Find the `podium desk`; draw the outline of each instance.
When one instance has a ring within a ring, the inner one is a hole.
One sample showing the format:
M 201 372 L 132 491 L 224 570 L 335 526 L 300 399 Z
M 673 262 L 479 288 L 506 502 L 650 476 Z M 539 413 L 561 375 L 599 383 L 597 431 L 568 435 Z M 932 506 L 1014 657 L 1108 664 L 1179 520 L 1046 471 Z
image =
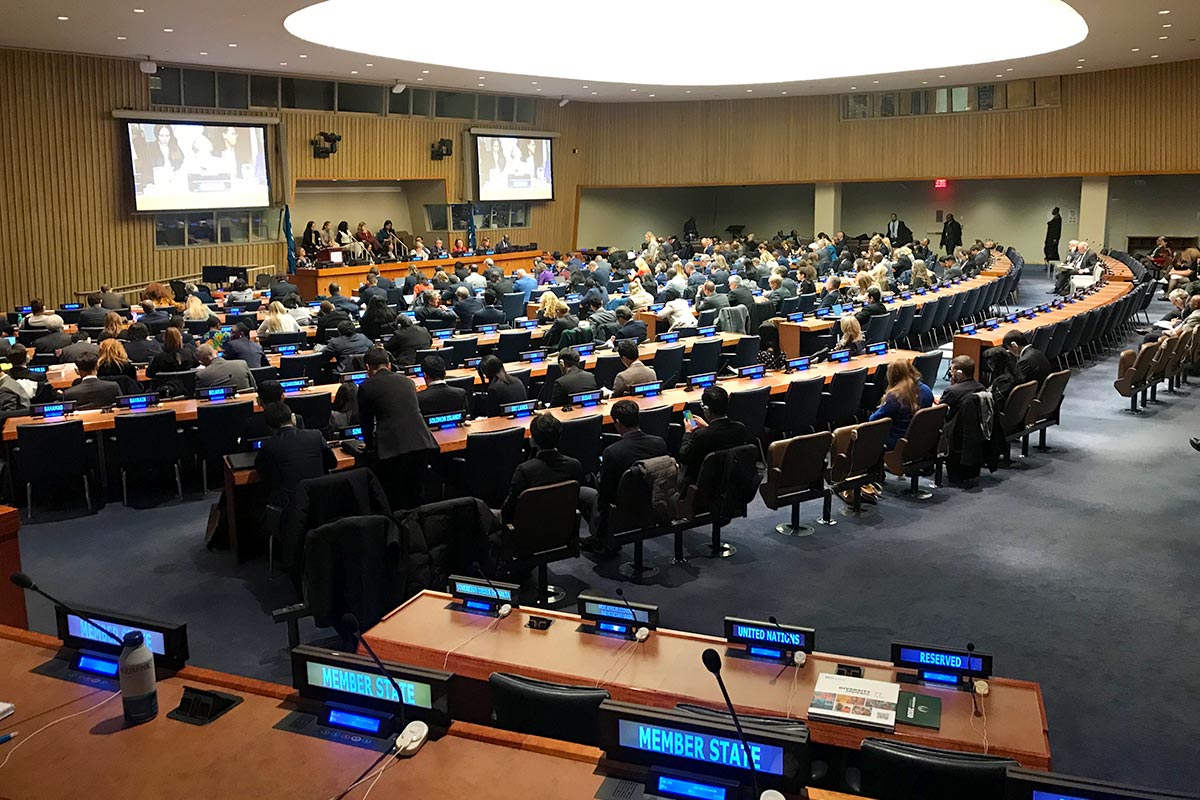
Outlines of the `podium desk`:
M 503 620 L 452 610 L 450 595 L 426 590 L 395 610 L 364 635 L 382 658 L 457 673 L 462 688 L 460 717 L 472 721 L 487 720 L 490 709 L 486 682 L 492 672 L 511 672 L 546 681 L 607 688 L 616 700 L 667 708 L 686 702 L 724 708 L 717 684 L 701 663 L 701 653 L 710 646 L 725 653 L 724 639 L 686 632 L 659 629 L 643 644 L 577 631 L 581 619 L 575 614 L 521 607 Z M 735 706 L 744 713 L 805 718 L 818 674 L 835 671 L 838 663 L 862 666 L 867 679 L 894 681 L 897 671 L 887 662 L 814 652 L 803 669 L 741 658 L 725 658 L 724 677 Z M 1048 730 L 1039 683 L 993 677 L 989 696 L 978 699 L 986 712 L 989 753 L 1011 757 L 1027 768 L 1050 769 Z M 933 730 L 900 724 L 892 734 L 821 722 L 810 722 L 811 742 L 856 750 L 864 738 L 879 736 L 922 745 L 967 752 L 983 752 L 982 718 L 973 717 L 972 695 L 952 689 L 916 685 L 910 690 L 942 699 L 941 729 Z M 553 618 L 553 625 L 543 632 L 524 627 L 530 614 Z M 714 610 L 713 614 L 736 613 L 736 609 Z
M 495 254 L 490 256 L 479 254 L 469 257 L 380 263 L 375 265 L 381 275 L 402 284 L 411 267 L 415 267 L 427 278 L 432 277 L 437 270 L 453 271 L 454 263 L 478 264 L 482 270 L 485 259 L 491 259 L 506 275 L 510 275 L 518 269 L 533 270 L 533 259 L 544 254 L 536 249 Z M 330 282 L 338 283 L 346 295 L 364 282 L 371 265 L 352 266 L 329 264 L 318 268 L 297 270 L 290 278 L 304 299 L 310 301 L 319 295 L 324 295 Z

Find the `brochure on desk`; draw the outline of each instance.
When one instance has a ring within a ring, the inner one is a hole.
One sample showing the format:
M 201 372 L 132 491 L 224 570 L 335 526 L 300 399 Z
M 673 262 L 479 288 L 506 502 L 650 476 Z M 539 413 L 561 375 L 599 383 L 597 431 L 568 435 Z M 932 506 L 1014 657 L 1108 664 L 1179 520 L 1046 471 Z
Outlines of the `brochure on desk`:
M 818 720 L 871 728 L 890 732 L 894 730 L 900 688 L 899 684 L 842 676 L 832 673 L 826 673 L 819 676 L 809 709 L 809 718 Z

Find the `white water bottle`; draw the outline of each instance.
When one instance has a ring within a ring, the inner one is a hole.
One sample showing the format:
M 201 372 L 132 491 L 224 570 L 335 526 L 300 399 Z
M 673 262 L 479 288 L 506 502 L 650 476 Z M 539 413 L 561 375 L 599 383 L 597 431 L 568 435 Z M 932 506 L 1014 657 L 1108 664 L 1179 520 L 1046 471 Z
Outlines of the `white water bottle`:
M 152 653 L 146 645 L 142 631 L 129 631 L 123 637 L 123 648 L 119 658 L 119 680 L 125 719 L 129 724 L 139 724 L 150 720 L 157 716 L 158 710 L 155 667 Z

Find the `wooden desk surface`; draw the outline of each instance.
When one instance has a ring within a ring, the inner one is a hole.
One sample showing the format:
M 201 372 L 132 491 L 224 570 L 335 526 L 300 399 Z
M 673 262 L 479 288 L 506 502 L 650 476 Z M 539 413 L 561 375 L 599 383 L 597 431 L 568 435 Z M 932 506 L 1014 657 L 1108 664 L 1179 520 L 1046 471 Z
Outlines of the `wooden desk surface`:
M 452 271 L 457 261 L 467 265 L 478 264 L 482 270 L 484 260 L 489 259 L 508 276 L 520 267 L 531 273 L 534 257 L 545 255 L 540 251 L 531 250 L 495 254 L 490 256 L 479 254 L 470 257 L 382 263 L 375 265 L 384 277 L 402 281 L 409 273 L 409 267 L 416 267 L 425 277 L 431 277 L 438 270 Z M 327 285 L 331 282 L 337 282 L 347 291 L 358 286 L 365 280 L 370 265 L 352 266 L 329 265 L 313 269 L 299 270 L 290 278 L 305 300 L 313 300 L 317 295 L 325 293 Z
M 18 509 L 7 506 L 0 506 L 0 577 L 6 577 L 22 569 L 21 564 L 19 540 L 20 516 Z M 0 624 L 23 628 L 28 626 L 25 598 L 25 592 L 5 579 L 0 586 Z
M 577 615 L 533 608 L 531 612 L 557 620 L 547 631 L 535 631 L 524 626 L 531 609 L 517 609 L 503 620 L 448 610 L 449 594 L 427 591 L 409 600 L 365 634 L 381 658 L 449 671 L 482 682 L 494 671 L 506 671 L 554 682 L 605 686 L 617 700 L 667 708 L 681 702 L 698 702 L 718 709 L 724 706 L 718 687 L 701 662 L 701 652 L 710 646 L 724 652 L 724 640 L 692 633 L 658 630 L 643 644 L 577 632 Z M 741 712 L 805 718 L 818 674 L 834 671 L 838 662 L 863 666 L 868 679 L 894 681 L 896 672 L 889 663 L 814 652 L 804 668 L 789 667 L 781 677 L 779 665 L 727 657 L 723 674 L 733 703 Z M 994 677 L 989 696 L 980 699 L 986 712 L 989 752 L 1013 757 L 1028 768 L 1050 769 L 1049 738 L 1040 686 L 1031 682 Z M 864 737 L 881 736 L 936 747 L 971 752 L 983 752 L 982 720 L 973 717 L 972 694 L 922 685 L 914 691 L 941 697 L 943 705 L 940 731 L 898 724 L 894 734 L 881 734 L 864 729 L 810 721 L 812 742 L 857 749 Z

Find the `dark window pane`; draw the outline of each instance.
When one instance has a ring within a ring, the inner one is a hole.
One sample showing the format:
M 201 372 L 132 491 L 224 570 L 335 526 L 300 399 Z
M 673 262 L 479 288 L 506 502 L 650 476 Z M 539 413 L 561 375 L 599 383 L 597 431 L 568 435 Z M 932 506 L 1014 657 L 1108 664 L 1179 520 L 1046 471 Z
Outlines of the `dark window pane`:
M 535 102 L 533 98 L 527 97 L 518 97 L 516 101 L 516 122 L 532 123 L 534 121 L 535 107 Z
M 201 70 L 183 69 L 183 105 L 198 107 L 216 107 L 215 73 L 211 71 Z
M 183 246 L 185 242 L 185 217 L 181 214 L 163 214 L 155 216 L 155 242 L 157 247 L 168 247 Z
M 474 115 L 475 95 L 470 93 L 459 92 L 437 91 L 436 96 L 435 116 L 453 118 L 472 119 Z
M 383 93 L 386 87 L 345 83 L 338 83 L 338 111 L 369 113 L 382 113 L 383 105 Z
M 431 108 L 431 100 L 432 94 L 431 90 L 415 89 L 412 92 L 412 114 L 415 116 L 429 116 Z
M 217 75 L 219 107 L 230 109 L 244 109 L 248 107 L 248 78 L 247 74 L 220 72 Z
M 468 219 L 471 212 L 471 204 L 456 204 L 451 206 L 451 230 L 458 231 L 466 231 L 468 224 Z
M 515 97 L 499 96 L 497 102 L 497 115 L 496 119 L 502 121 L 513 121 L 515 112 Z
M 281 78 L 282 107 L 291 108 L 317 110 L 333 110 L 334 96 L 334 86 L 333 82 L 300 79 L 294 78 Z
M 510 227 L 526 227 L 527 223 L 527 215 L 529 204 L 524 202 L 513 202 L 511 209 L 511 216 Z
M 496 97 L 493 95 L 478 95 L 478 103 L 477 118 L 480 120 L 490 121 L 496 119 Z
M 399 114 L 406 115 L 411 113 L 411 106 L 413 90 L 407 88 L 400 94 L 389 93 L 389 114 Z
M 233 211 L 231 212 L 222 212 L 218 218 L 219 239 L 220 243 L 244 243 L 249 241 L 250 214 L 246 211 Z
M 429 228 L 436 231 L 441 230 L 447 230 L 447 205 L 427 205 L 426 209 L 429 222 Z
M 187 214 L 188 243 L 194 245 L 216 244 L 216 238 L 212 212 L 202 212 Z
M 181 105 L 181 85 L 180 70 L 176 68 L 164 68 L 160 67 L 155 75 L 151 77 L 151 103 L 157 105 Z M 156 80 L 158 88 L 153 88 Z
M 277 76 L 252 75 L 250 79 L 250 100 L 252 106 L 274 108 L 278 106 L 278 90 L 279 80 Z

